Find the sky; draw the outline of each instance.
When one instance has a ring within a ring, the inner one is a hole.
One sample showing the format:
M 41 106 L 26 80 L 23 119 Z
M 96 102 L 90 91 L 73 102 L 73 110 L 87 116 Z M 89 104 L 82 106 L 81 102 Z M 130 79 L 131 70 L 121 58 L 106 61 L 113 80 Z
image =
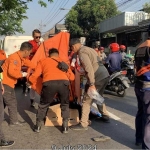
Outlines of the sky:
M 53 3 L 49 3 L 48 0 L 43 0 L 47 3 L 47 7 L 45 8 L 40 6 L 37 1 L 39 0 L 33 0 L 33 2 L 30 2 L 28 5 L 28 9 L 26 14 L 28 18 L 22 22 L 22 26 L 25 32 L 23 35 L 31 35 L 33 30 L 36 29 L 36 28 L 41 30 L 42 34 L 54 27 L 56 23 L 60 21 L 69 11 L 69 9 L 76 4 L 77 0 L 54 0 L 54 2 Z M 137 11 L 141 9 L 146 2 L 150 2 L 150 0 L 128 0 L 129 2 L 117 8 L 123 12 L 126 11 Z M 116 0 L 116 4 L 119 4 L 127 0 Z M 60 8 L 65 8 L 65 10 L 60 10 Z M 59 23 L 63 23 L 65 21 L 63 20 Z M 18 34 L 16 35 L 20 35 L 22 34 Z

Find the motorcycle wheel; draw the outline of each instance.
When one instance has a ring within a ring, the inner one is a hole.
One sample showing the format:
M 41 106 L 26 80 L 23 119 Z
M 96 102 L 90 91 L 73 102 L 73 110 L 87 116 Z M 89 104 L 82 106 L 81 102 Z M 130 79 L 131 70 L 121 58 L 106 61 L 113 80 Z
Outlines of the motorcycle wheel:
M 126 95 L 126 91 L 124 87 L 122 86 L 124 85 L 118 85 L 121 86 L 122 90 L 121 91 L 117 91 L 117 95 L 120 97 L 124 97 Z

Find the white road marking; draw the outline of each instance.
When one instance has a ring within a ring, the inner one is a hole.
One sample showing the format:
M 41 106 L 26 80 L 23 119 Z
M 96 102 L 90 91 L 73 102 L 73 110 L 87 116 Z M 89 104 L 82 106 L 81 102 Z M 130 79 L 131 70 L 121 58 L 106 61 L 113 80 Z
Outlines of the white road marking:
M 108 111 L 107 111 L 110 117 L 111 118 L 115 120 L 119 120 L 122 119 L 113 114 Z
M 110 117 L 111 118 L 115 120 L 119 120 L 122 119 L 117 116 L 108 111 L 107 111 Z M 94 103 L 91 105 L 97 109 L 97 105 Z

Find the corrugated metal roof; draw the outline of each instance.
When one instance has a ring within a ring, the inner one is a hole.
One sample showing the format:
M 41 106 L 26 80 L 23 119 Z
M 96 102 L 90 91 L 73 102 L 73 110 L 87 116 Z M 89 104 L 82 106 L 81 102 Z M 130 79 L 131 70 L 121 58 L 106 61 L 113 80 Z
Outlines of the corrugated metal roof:
M 129 29 L 140 26 L 137 24 L 143 20 L 149 19 L 147 18 L 149 17 L 147 13 L 141 12 L 125 12 L 123 13 L 122 13 L 116 16 L 103 21 L 104 22 L 101 22 L 99 26 L 100 32 L 101 33 L 109 33 L 107 32 L 115 33 L 122 32 Z

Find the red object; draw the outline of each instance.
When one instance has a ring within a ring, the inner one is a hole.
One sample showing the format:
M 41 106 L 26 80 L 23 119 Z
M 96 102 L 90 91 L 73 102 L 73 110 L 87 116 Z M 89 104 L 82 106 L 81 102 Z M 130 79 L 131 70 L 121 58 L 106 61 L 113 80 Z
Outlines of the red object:
M 100 47 L 99 50 L 104 50 L 104 47 Z
M 37 44 L 35 40 L 33 40 L 29 41 L 30 45 L 31 43 L 33 47 L 32 50 L 32 51 L 29 57 L 30 61 L 32 59 L 38 49 L 40 45 L 38 43 Z
M 110 48 L 112 52 L 118 52 L 119 50 L 119 45 L 116 43 L 112 43 L 111 45 L 110 43 Z
M 69 56 L 69 60 L 71 61 L 72 59 L 72 55 L 73 57 L 74 52 L 72 51 Z
M 127 73 L 127 71 L 125 70 L 123 71 L 121 71 L 122 76 L 123 75 L 126 75 Z
M 126 50 L 124 49 L 126 49 L 126 46 L 124 45 L 120 45 L 120 49 Z

